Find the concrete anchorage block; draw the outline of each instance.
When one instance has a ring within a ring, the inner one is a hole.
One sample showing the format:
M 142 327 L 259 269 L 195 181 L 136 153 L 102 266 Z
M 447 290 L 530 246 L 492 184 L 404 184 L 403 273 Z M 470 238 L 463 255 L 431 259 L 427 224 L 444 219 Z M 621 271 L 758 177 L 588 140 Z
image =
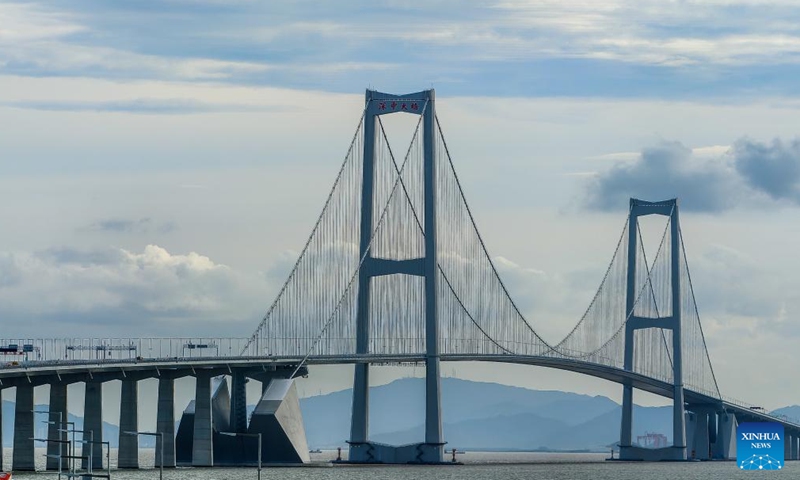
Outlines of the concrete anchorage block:
M 176 462 L 178 466 L 204 466 L 208 467 L 221 464 L 216 457 L 221 450 L 217 444 L 220 439 L 219 432 L 230 431 L 230 397 L 226 378 L 211 378 L 205 375 L 197 375 L 196 398 L 189 403 L 182 415 L 175 440 Z
M 262 462 L 267 463 L 306 463 L 310 460 L 307 442 L 296 387 L 292 379 L 273 379 L 266 388 L 251 417 L 248 433 L 262 433 Z

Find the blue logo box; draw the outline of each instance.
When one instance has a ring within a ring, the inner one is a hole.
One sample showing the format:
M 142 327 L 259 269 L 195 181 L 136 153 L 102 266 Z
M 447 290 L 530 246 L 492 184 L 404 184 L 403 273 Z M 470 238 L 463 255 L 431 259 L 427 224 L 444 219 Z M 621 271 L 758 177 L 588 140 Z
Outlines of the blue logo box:
M 739 424 L 737 430 L 737 467 L 742 470 L 782 470 L 784 465 L 784 430 L 783 425 L 771 422 L 752 422 Z

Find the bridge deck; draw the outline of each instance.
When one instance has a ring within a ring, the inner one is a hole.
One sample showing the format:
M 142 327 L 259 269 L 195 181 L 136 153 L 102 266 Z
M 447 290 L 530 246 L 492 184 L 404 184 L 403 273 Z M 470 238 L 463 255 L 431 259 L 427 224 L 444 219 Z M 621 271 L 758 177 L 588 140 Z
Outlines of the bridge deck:
M 303 356 L 281 356 L 241 357 L 209 356 L 202 357 L 145 358 L 131 359 L 33 361 L 0 367 L 0 386 L 13 386 L 21 382 L 36 384 L 50 383 L 53 377 L 66 377 L 66 381 L 77 382 L 88 376 L 99 377 L 105 380 L 122 379 L 132 374 L 140 378 L 156 377 L 167 371 L 172 376 L 188 376 L 199 370 L 212 370 L 214 374 L 226 374 L 235 369 L 245 368 L 254 372 L 281 369 L 291 370 L 304 362 Z M 667 382 L 618 368 L 580 360 L 547 356 L 503 355 L 496 354 L 447 354 L 440 357 L 443 362 L 469 362 L 474 361 L 518 364 L 553 368 L 587 375 L 620 384 L 631 384 L 634 388 L 669 398 L 673 397 L 673 385 Z M 773 416 L 741 403 L 718 398 L 711 394 L 688 389 L 684 391 L 686 403 L 692 405 L 714 405 L 755 421 L 777 421 L 790 428 L 800 431 L 800 423 Z M 393 365 L 424 362 L 425 355 L 357 355 L 344 356 L 311 356 L 304 361 L 306 365 L 355 364 L 360 363 Z M 306 373 L 304 368 L 300 373 Z

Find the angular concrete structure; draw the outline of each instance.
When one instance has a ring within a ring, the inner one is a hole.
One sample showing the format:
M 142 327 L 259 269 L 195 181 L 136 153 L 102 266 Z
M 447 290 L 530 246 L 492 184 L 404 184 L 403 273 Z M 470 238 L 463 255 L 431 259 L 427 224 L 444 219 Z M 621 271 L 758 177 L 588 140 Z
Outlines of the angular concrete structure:
M 296 387 L 292 379 L 273 379 L 268 385 L 254 411 L 251 418 L 248 432 L 253 434 L 262 433 L 262 462 L 267 463 L 305 463 L 309 461 L 309 454 Z
M 196 388 L 196 399 L 190 402 L 182 415 L 175 440 L 176 464 L 180 466 L 204 466 L 208 467 L 216 465 L 215 457 L 222 447 L 218 447 L 217 443 L 224 442 L 227 437 L 221 437 L 217 432 L 230 431 L 230 395 L 225 378 L 213 379 L 198 373 Z M 212 385 L 214 393 L 211 397 Z
M 175 441 L 176 463 L 177 466 L 191 466 L 192 460 L 194 429 L 195 407 L 195 400 L 192 400 L 183 411 L 177 432 Z
M 212 379 L 213 394 L 211 399 L 212 419 L 212 430 L 215 432 L 227 432 L 231 431 L 230 417 L 231 411 L 231 399 L 227 379 L 223 377 Z

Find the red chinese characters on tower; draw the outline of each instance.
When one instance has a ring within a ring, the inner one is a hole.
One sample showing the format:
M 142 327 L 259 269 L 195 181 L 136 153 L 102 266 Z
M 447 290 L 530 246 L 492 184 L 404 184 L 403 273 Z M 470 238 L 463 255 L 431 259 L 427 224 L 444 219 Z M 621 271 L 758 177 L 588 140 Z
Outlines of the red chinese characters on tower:
M 401 101 L 403 100 L 377 101 L 377 110 L 381 112 L 405 111 L 408 112 L 419 113 L 420 109 L 419 101 L 413 100 Z

